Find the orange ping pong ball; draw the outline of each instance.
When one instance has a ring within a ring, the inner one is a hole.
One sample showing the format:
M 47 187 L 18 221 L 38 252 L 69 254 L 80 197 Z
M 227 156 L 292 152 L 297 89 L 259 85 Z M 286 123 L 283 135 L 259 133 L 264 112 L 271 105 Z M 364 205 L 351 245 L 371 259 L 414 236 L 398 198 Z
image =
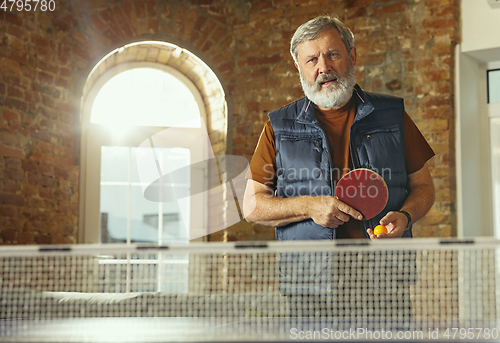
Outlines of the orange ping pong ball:
M 377 235 L 381 233 L 386 233 L 388 232 L 386 227 L 383 225 L 377 225 L 374 229 L 373 231 L 375 235 Z

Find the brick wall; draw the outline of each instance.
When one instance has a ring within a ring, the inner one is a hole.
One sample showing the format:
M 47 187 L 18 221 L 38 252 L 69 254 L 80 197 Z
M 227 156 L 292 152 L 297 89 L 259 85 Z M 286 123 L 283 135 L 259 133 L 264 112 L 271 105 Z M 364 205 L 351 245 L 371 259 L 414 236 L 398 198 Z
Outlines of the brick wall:
M 438 154 L 431 162 L 431 170 L 437 189 L 437 199 L 432 211 L 417 226 L 416 231 L 419 236 L 453 236 L 455 188 L 453 87 L 454 46 L 458 41 L 458 0 L 330 0 L 326 1 L 288 0 L 274 1 L 213 0 L 169 1 L 117 0 L 106 2 L 94 0 L 58 1 L 54 12 L 0 12 L 0 242 L 5 244 L 28 243 L 76 243 L 78 220 L 79 175 L 78 147 L 80 123 L 80 102 L 86 78 L 96 63 L 115 48 L 129 42 L 154 39 L 172 42 L 193 52 L 212 68 L 224 86 L 228 102 L 227 153 L 241 155 L 250 159 L 268 112 L 302 96 L 297 74 L 288 51 L 289 39 L 298 25 L 319 14 L 337 13 L 355 33 L 358 51 L 357 80 L 364 89 L 406 97 L 407 110 Z M 273 239 L 274 230 L 241 222 L 213 238 L 226 240 L 257 239 Z

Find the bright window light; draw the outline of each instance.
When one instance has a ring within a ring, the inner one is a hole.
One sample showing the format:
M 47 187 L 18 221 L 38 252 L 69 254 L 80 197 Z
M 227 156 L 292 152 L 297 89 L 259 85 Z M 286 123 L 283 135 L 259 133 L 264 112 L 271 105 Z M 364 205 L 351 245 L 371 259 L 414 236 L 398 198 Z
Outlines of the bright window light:
M 488 70 L 487 74 L 488 84 L 488 103 L 500 103 L 500 69 L 496 69 L 494 70 Z
M 120 73 L 108 81 L 100 90 L 93 104 L 91 115 L 91 123 L 106 125 L 112 127 L 151 126 L 164 127 L 200 127 L 200 110 L 192 93 L 184 83 L 172 75 L 162 70 L 150 68 L 137 68 Z

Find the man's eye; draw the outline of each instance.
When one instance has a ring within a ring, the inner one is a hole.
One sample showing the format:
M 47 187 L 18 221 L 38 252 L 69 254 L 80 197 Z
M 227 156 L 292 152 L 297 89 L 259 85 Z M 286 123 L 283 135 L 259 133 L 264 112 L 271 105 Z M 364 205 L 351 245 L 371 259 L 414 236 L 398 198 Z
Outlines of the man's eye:
M 313 58 L 309 60 L 308 59 L 307 63 L 311 63 L 315 62 L 316 58 Z
M 336 53 L 331 53 L 330 57 L 331 56 L 333 58 L 337 57 L 339 55 Z

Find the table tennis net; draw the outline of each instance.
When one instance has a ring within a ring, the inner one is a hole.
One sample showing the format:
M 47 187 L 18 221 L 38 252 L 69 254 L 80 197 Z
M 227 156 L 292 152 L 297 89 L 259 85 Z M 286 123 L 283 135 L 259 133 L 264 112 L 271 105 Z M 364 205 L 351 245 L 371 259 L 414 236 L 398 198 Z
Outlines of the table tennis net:
M 331 333 L 346 330 L 421 330 L 424 335 L 430 334 L 430 328 L 445 328 L 482 327 L 497 331 L 499 304 L 498 298 L 500 242 L 495 240 L 447 241 L 423 239 L 388 241 L 378 244 L 367 241 L 306 242 L 213 243 L 164 246 L 142 245 L 88 245 L 61 247 L 0 247 L 0 341 L 20 337 L 25 341 L 44 341 L 43 337 L 54 340 L 54 330 L 41 330 L 61 323 L 68 334 L 63 340 L 70 341 L 88 333 L 89 320 L 134 318 L 141 321 L 149 318 L 157 330 L 140 331 L 141 340 L 170 341 L 174 336 L 161 333 L 169 325 L 158 324 L 157 320 L 166 320 L 175 327 L 176 340 L 185 336 L 200 341 L 249 340 L 249 334 L 269 340 L 289 338 L 292 332 L 310 332 L 297 328 L 298 323 L 313 323 L 318 330 L 328 327 Z M 181 318 L 186 326 L 177 323 Z

